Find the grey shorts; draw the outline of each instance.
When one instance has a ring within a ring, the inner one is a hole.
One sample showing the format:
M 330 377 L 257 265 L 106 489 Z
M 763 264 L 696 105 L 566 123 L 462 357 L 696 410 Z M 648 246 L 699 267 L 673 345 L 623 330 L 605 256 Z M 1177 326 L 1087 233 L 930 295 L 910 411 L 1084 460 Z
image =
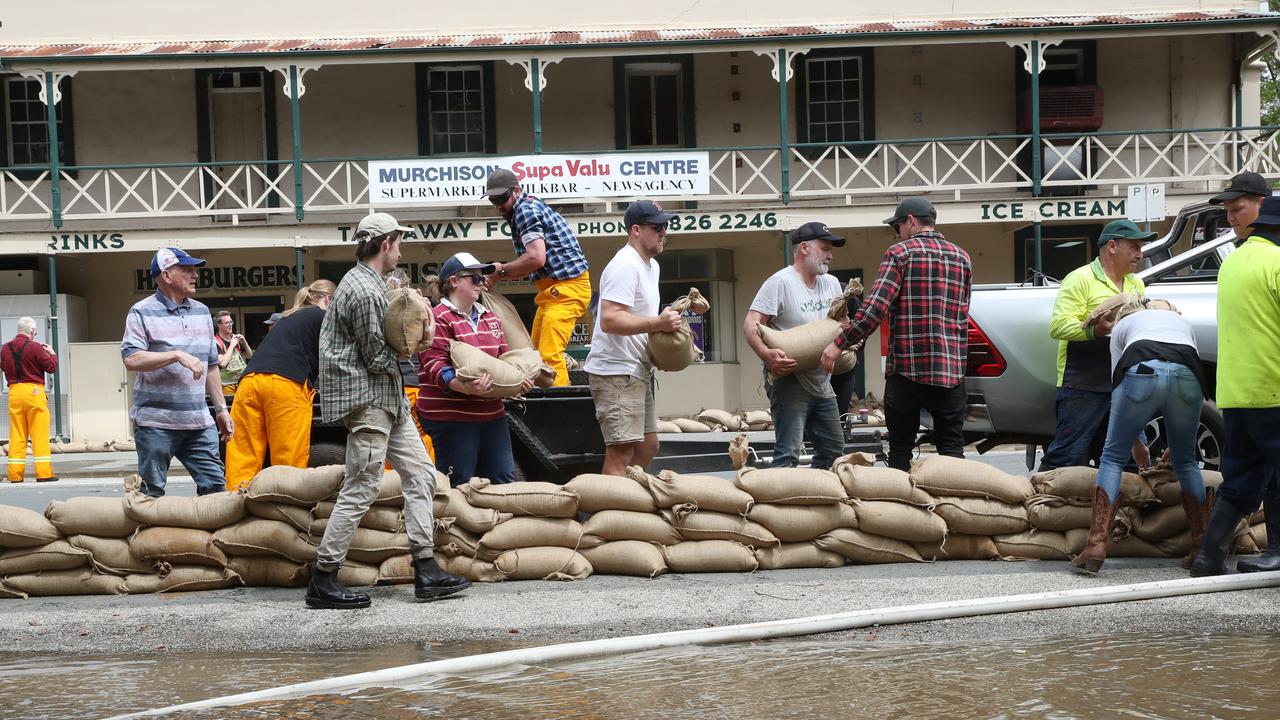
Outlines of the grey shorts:
M 627 375 L 601 375 L 589 374 L 589 382 L 597 417 L 606 445 L 640 442 L 646 433 L 657 433 L 657 419 L 653 383 Z

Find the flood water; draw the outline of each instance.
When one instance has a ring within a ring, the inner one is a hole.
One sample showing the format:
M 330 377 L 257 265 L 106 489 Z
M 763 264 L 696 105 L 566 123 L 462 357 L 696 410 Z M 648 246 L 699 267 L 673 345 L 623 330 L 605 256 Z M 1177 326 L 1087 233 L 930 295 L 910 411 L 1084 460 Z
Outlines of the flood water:
M 845 636 L 675 649 L 541 666 L 521 666 L 488 673 L 428 678 L 410 687 L 370 689 L 342 697 L 321 696 L 171 716 L 196 719 L 239 718 L 483 718 L 487 720 L 542 718 L 826 718 L 1268 718 L 1280 718 L 1280 636 L 1122 635 L 1073 639 L 1030 639 L 972 645 L 873 640 L 873 634 L 863 631 Z M 349 653 L 269 653 L 251 657 L 220 654 L 180 654 L 90 659 L 0 656 L 0 718 L 99 717 L 218 695 L 440 658 L 440 650 L 408 645 Z

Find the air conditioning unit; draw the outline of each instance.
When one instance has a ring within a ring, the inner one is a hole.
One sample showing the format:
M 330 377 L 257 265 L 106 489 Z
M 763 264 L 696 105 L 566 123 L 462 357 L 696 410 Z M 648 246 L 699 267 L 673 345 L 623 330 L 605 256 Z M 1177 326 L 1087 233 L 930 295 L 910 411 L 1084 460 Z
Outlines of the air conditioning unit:
M 1045 132 L 1091 132 L 1101 128 L 1103 121 L 1103 96 L 1101 88 L 1094 86 L 1050 86 L 1040 88 L 1040 131 Z M 1031 133 L 1031 94 L 1029 90 L 1019 94 L 1017 126 L 1017 134 Z

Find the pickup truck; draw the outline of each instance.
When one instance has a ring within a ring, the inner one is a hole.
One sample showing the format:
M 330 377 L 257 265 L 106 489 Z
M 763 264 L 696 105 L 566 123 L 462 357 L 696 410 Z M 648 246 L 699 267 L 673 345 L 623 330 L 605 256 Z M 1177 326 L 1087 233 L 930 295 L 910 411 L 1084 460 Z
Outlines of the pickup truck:
M 1055 432 L 1056 356 L 1058 341 L 1049 336 L 1048 326 L 1059 283 L 1041 276 L 1039 284 L 978 285 L 973 288 L 970 310 L 968 366 L 965 374 L 968 403 L 965 430 L 968 441 L 977 441 L 979 453 L 1006 443 L 1027 444 L 1027 466 L 1031 469 L 1036 447 L 1048 445 Z M 1217 343 L 1216 312 L 1217 274 L 1221 261 L 1235 248 L 1236 238 L 1221 207 L 1202 203 L 1187 207 L 1176 217 L 1169 234 L 1144 246 L 1143 268 L 1136 274 L 1145 282 L 1148 296 L 1169 299 L 1193 325 L 1199 350 L 1210 384 L 1205 394 L 1213 399 Z M 1203 405 L 1197 436 L 1197 451 L 1205 469 L 1218 469 L 1224 433 L 1222 417 L 1211 398 Z M 1146 429 L 1154 455 L 1165 447 L 1162 418 L 1155 418 Z M 1100 451 L 1103 437 L 1095 440 L 1094 459 Z

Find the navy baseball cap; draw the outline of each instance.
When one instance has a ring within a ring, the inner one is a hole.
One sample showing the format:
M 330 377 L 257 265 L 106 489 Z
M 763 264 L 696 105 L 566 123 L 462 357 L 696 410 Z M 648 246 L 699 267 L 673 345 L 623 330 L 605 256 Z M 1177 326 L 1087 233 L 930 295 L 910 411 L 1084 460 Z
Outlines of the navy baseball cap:
M 195 266 L 197 267 L 205 265 L 206 261 L 191 256 L 179 248 L 161 248 L 154 256 L 151 265 L 151 276 L 156 277 L 163 271 L 177 265 Z
M 627 233 L 633 225 L 641 224 L 654 225 L 666 223 L 677 216 L 673 213 L 664 212 L 661 205 L 651 200 L 643 199 L 629 204 L 624 214 L 624 225 Z
M 439 271 L 440 281 L 446 281 L 455 274 L 463 270 L 476 270 L 482 275 L 488 275 L 494 272 L 496 266 L 491 263 L 484 263 L 475 258 L 471 253 L 461 252 L 452 256 L 444 262 Z

